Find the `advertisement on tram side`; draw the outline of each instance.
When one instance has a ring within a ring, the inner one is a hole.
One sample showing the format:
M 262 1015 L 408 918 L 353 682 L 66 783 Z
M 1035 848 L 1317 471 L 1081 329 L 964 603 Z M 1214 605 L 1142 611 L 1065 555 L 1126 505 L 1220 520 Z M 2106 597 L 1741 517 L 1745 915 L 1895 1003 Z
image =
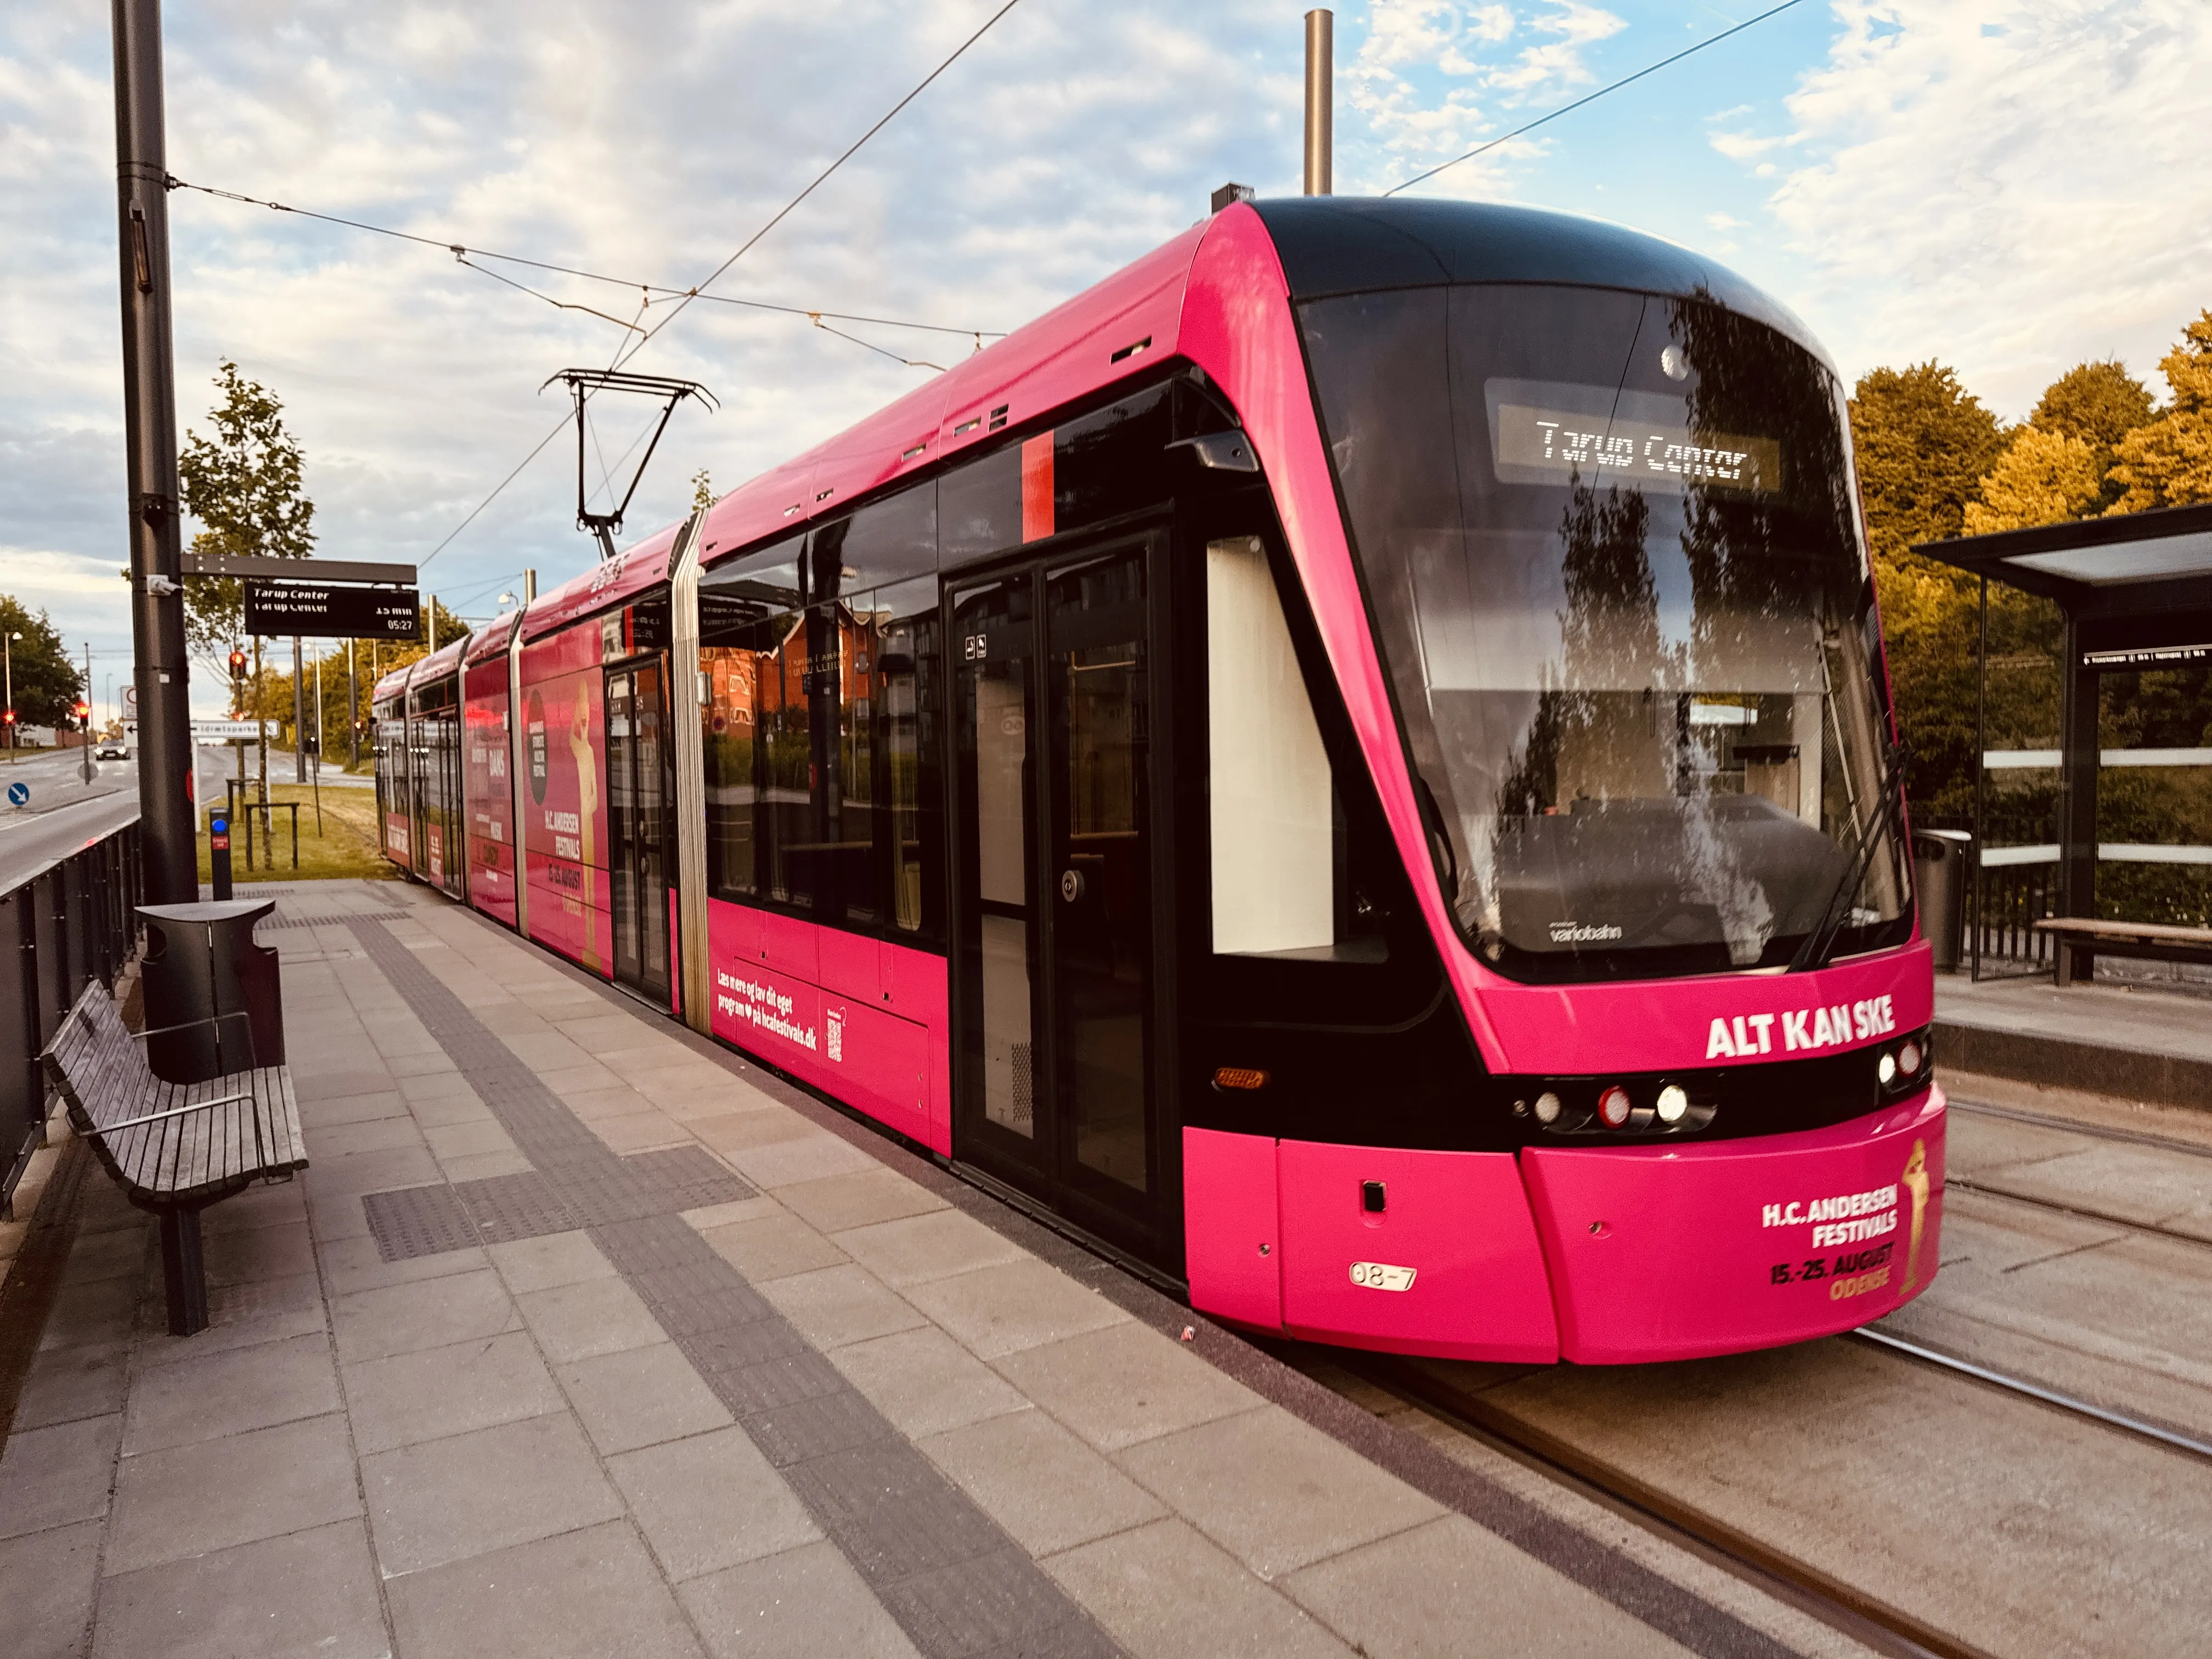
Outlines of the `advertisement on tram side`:
M 469 890 L 471 902 L 480 910 L 511 926 L 515 921 L 515 840 L 513 823 L 506 659 L 502 656 L 469 669 L 464 732 L 466 830 L 470 861 Z
M 529 913 L 530 935 L 595 972 L 607 973 L 612 944 L 607 875 L 607 814 L 605 788 L 604 676 L 598 665 L 599 639 L 596 628 L 573 628 L 525 648 L 522 718 L 526 774 L 520 797 L 525 819 L 522 841 L 532 895 Z

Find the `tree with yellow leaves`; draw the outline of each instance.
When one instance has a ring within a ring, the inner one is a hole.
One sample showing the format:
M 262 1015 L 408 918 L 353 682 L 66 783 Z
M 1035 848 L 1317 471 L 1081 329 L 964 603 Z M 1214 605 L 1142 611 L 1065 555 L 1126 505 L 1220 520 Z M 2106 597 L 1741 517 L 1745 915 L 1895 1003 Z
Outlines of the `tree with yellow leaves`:
M 2160 363 L 2172 393 L 2172 401 L 2159 417 L 2136 428 L 2121 441 L 2112 477 L 2126 489 L 2112 511 L 2129 512 L 2212 501 L 2212 308 L 2185 327 L 2183 340 Z

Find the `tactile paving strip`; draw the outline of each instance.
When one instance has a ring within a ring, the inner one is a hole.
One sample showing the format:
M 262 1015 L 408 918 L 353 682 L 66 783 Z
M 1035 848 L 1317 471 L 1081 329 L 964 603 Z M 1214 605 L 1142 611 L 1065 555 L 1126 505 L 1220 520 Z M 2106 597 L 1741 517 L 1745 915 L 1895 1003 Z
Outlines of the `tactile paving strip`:
M 702 1160 L 720 1180 L 740 1185 L 701 1148 L 686 1146 L 621 1158 L 606 1148 L 420 959 L 380 924 L 349 917 L 362 946 L 537 1169 L 538 1188 L 523 1175 L 407 1192 L 447 1192 L 474 1227 L 496 1213 L 503 1227 L 550 1218 L 548 1200 L 588 1221 L 590 1237 L 786 1480 L 921 1654 L 931 1659 L 1105 1659 L 1121 1650 L 1009 1535 L 917 1449 L 677 1212 L 714 1201 Z M 427 1198 L 390 1206 L 393 1237 L 404 1219 L 425 1238 L 453 1223 Z
M 753 1195 L 753 1190 L 697 1146 L 660 1149 L 620 1159 L 617 1170 L 558 1169 L 370 1194 L 363 1199 L 368 1222 L 383 1261 L 391 1262 L 483 1244 L 515 1241 L 615 1222 L 736 1201 Z

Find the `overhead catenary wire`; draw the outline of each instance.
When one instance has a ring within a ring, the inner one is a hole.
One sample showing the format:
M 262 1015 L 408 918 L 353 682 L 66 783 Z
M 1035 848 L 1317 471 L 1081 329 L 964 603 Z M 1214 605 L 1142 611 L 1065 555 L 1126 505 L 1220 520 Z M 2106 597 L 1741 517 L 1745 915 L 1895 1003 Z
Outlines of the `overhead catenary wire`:
M 592 307 L 558 299 L 474 262 L 495 260 L 619 287 L 647 295 L 647 305 L 696 298 L 722 305 L 808 319 L 823 318 L 856 324 L 978 337 L 1002 337 L 1004 331 L 860 313 L 848 313 L 820 307 L 713 294 L 505 253 L 192 182 L 169 174 L 167 186 L 406 241 L 453 254 L 456 262 L 558 308 L 587 312 L 629 331 L 643 332 L 636 325 Z
M 1558 118 L 1752 27 L 1801 3 L 1802 0 L 1784 0 L 1771 9 L 1609 84 L 1465 153 L 1406 179 L 1382 193 L 1386 198 L 1458 165 L 1478 157 Z
M 1019 0 L 1006 0 L 934 69 L 738 247 L 702 282 L 681 293 L 671 313 L 615 355 L 610 367 L 620 368 L 675 319 L 694 298 L 715 298 L 704 292 L 781 222 L 1019 3 Z M 567 423 L 565 416 L 493 490 L 417 565 L 427 564 L 455 539 L 528 466 Z M 957 331 L 974 334 L 980 343 L 981 331 Z
M 638 340 L 625 343 L 610 366 L 619 368 L 680 316 L 693 298 L 700 296 L 796 209 L 1019 3 L 1020 0 L 1006 1 L 926 76 L 744 241 L 707 277 L 676 301 L 675 308 Z

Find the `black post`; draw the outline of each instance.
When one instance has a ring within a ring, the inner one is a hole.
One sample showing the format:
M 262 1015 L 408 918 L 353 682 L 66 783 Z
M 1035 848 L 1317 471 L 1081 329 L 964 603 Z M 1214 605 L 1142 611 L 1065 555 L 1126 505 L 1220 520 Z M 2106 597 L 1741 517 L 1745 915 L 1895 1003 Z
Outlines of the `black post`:
M 123 351 L 135 668 L 141 744 L 138 764 L 145 896 L 151 902 L 191 902 L 198 894 L 194 817 L 191 803 L 188 672 L 180 579 L 181 550 L 166 189 L 167 182 L 159 0 L 113 0 L 112 19 L 117 129 Z
M 233 889 L 228 817 L 211 817 L 210 824 L 211 896 L 216 902 L 228 901 L 233 897 Z
M 160 1223 L 169 1334 L 178 1336 L 191 1335 L 206 1328 L 209 1316 L 198 1212 L 173 1209 L 161 1212 Z M 131 0 L 118 0 L 118 3 L 131 3 Z
M 2063 669 L 2061 744 L 2062 775 L 2059 814 L 2059 915 L 2069 917 L 2094 917 L 2097 836 L 2098 775 L 2100 763 L 2099 672 L 2083 663 L 2079 627 L 2069 606 L 2063 631 Z M 2057 951 L 2058 983 L 2092 976 L 2094 957 L 2087 950 L 2074 951 L 2062 939 Z

